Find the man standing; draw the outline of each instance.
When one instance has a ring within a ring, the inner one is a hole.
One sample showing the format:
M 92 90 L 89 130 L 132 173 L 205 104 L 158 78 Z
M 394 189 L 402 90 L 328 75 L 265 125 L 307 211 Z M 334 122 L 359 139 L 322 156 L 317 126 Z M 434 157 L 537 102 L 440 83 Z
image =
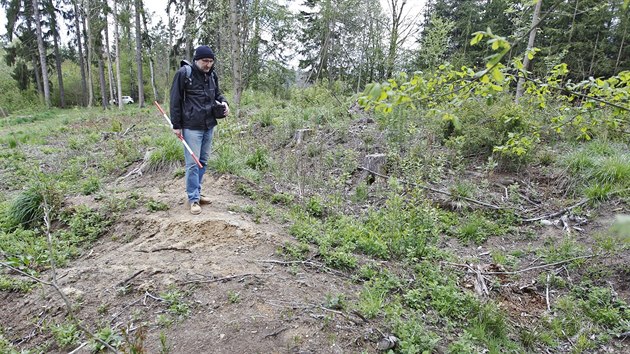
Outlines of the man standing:
M 192 214 L 199 214 L 201 210 L 200 204 L 210 204 L 210 198 L 201 195 L 201 185 L 211 150 L 213 131 L 217 124 L 216 115 L 218 111 L 216 106 L 222 106 L 224 110 L 222 117 L 229 114 L 229 107 L 219 88 L 217 77 L 213 70 L 215 56 L 210 47 L 203 45 L 195 49 L 192 67 L 183 66 L 175 73 L 170 93 L 170 115 L 174 133 L 184 138 L 203 167 L 199 167 L 191 154 L 184 148 L 186 171 L 186 191 Z

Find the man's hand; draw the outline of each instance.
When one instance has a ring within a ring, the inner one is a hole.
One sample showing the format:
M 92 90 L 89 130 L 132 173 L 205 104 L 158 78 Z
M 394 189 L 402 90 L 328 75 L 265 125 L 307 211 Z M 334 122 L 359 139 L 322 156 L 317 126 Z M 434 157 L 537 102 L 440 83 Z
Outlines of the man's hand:
M 178 137 L 181 137 L 182 135 L 182 130 L 180 129 L 173 129 L 173 133 Z
M 229 115 L 230 109 L 229 111 L 229 107 L 227 103 L 228 102 L 221 102 L 221 103 L 225 108 L 225 114 L 226 116 Z

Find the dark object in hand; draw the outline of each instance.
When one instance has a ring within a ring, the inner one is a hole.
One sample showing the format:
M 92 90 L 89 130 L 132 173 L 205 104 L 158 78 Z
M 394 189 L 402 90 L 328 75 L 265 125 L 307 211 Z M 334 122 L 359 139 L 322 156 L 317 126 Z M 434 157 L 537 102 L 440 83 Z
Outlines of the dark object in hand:
M 221 104 L 219 104 L 212 107 L 212 113 L 214 117 L 214 118 L 219 119 L 224 118 L 226 117 L 226 113 L 225 106 Z

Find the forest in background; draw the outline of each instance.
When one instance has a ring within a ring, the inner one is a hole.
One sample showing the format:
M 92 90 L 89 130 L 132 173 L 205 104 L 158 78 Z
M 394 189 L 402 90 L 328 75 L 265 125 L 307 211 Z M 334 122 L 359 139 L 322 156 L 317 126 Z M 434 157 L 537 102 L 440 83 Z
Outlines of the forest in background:
M 195 45 L 208 44 L 215 49 L 223 85 L 237 105 L 244 89 L 267 90 L 279 95 L 295 84 L 303 85 L 325 80 L 330 86 L 337 85 L 346 93 L 360 92 L 368 83 L 387 80 L 400 72 L 432 71 L 442 64 L 483 68 L 490 53 L 487 47 L 470 45 L 474 32 L 488 30 L 513 44 L 501 60 L 503 64 L 524 55 L 528 49 L 527 36 L 533 32 L 537 35 L 531 46 L 537 54 L 528 68 L 533 77 L 545 77 L 558 64 L 567 63 L 566 79 L 578 82 L 592 78 L 608 78 L 630 68 L 630 52 L 627 41 L 630 16 L 624 0 L 603 1 L 595 0 L 482 0 L 428 0 L 419 13 L 410 12 L 409 3 L 403 0 L 388 0 L 386 9 L 379 0 L 314 0 L 292 1 L 300 10 L 292 13 L 290 3 L 273 0 L 252 0 L 169 1 L 165 16 L 147 16 L 143 1 L 57 0 L 14 1 L 1 1 L 7 17 L 6 36 L 3 40 L 3 58 L 9 67 L 11 79 L 3 82 L 0 106 L 4 113 L 35 105 L 63 107 L 108 105 L 128 94 L 141 106 L 147 101 L 163 101 L 170 86 L 170 80 L 181 59 L 191 58 Z M 535 31 L 531 31 L 537 3 L 539 20 Z M 293 70 L 290 64 L 299 61 L 299 69 Z M 68 33 L 60 33 L 62 22 Z

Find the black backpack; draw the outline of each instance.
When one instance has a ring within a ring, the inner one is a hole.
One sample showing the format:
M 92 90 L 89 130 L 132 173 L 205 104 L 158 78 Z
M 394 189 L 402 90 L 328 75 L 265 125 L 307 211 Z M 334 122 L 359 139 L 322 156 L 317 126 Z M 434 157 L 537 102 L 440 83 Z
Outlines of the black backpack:
M 186 83 L 190 85 L 192 84 L 192 64 L 185 59 L 180 62 L 180 68 L 181 66 L 185 67 L 186 73 Z M 225 111 L 225 107 L 221 104 L 217 104 L 212 107 L 213 116 L 218 119 L 226 117 Z M 215 72 L 212 70 L 211 76 L 215 86 L 215 89 L 218 88 L 218 78 Z

